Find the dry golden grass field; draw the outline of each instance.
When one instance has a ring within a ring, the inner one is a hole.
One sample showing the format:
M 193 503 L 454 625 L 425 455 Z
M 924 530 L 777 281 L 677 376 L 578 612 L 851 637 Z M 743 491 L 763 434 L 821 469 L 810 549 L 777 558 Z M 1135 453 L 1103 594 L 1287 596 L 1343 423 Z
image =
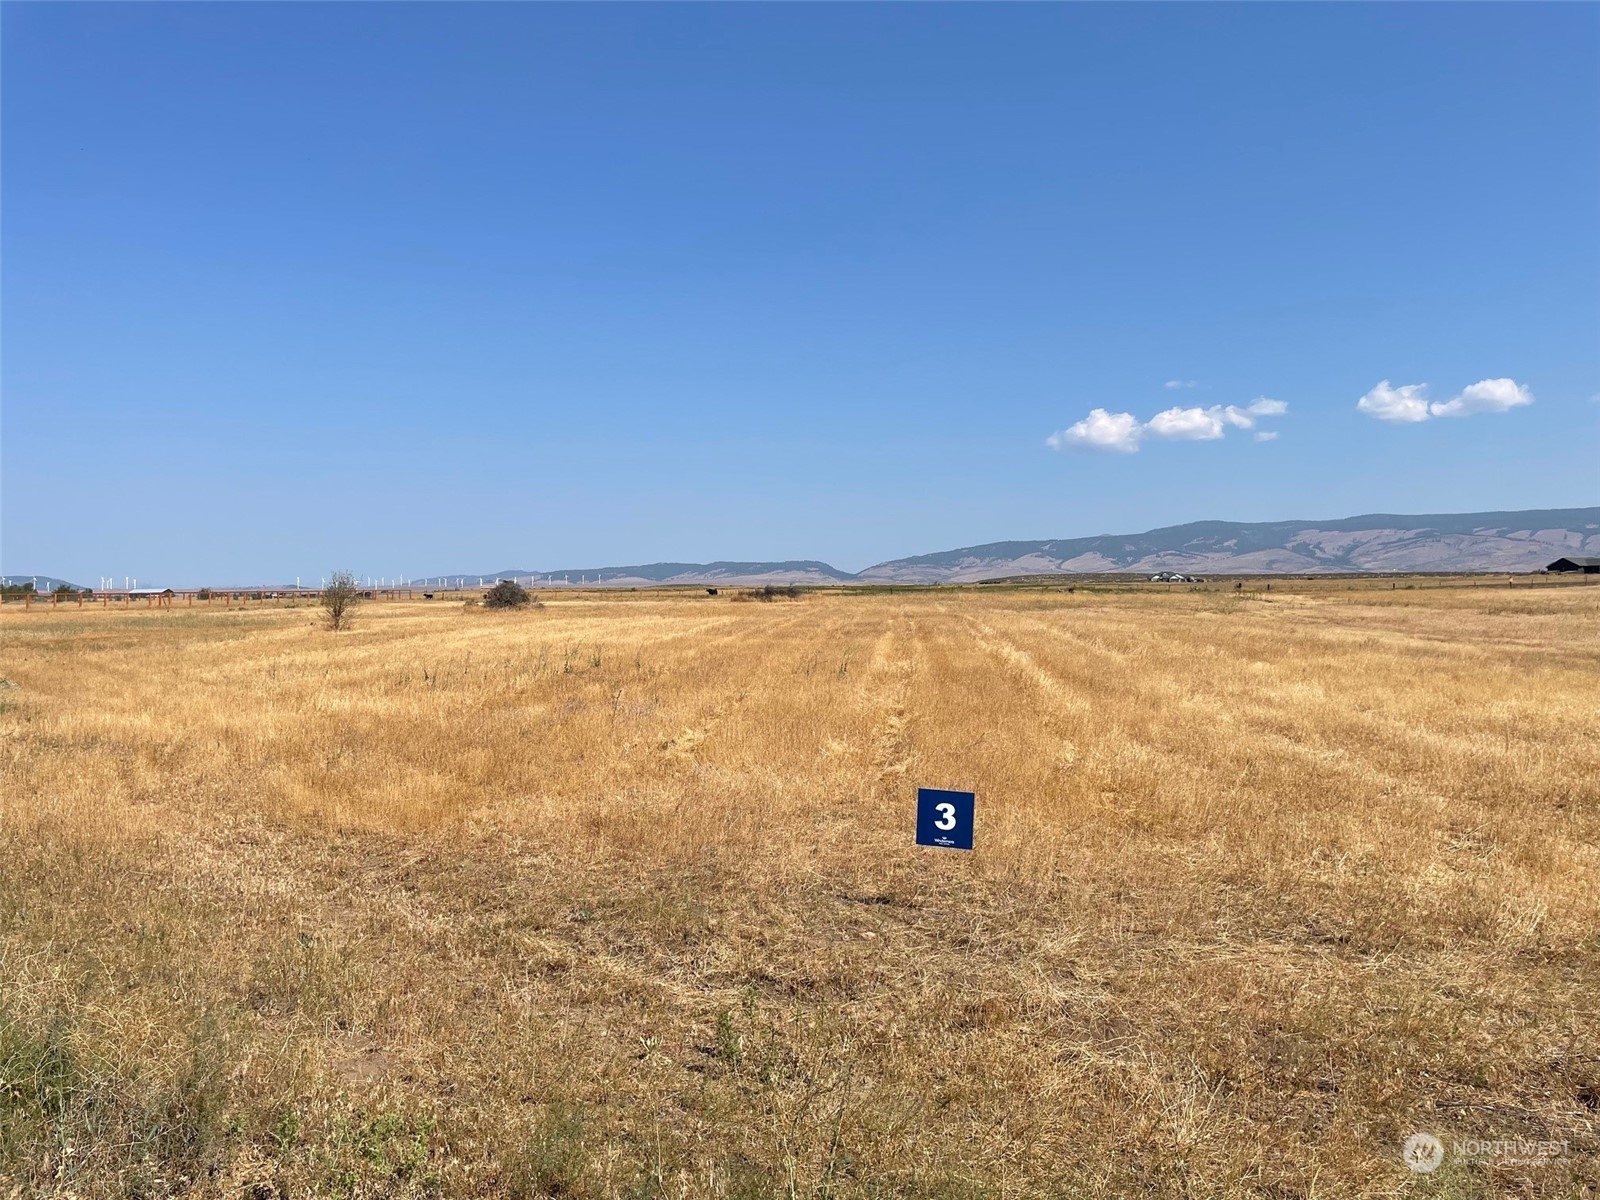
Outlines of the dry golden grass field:
M 1271 591 L 966 589 L 823 595 L 762 604 L 681 592 L 557 595 L 538 611 L 495 613 L 446 601 L 369 604 L 337 635 L 309 608 L 14 611 L 0 622 L 0 1196 L 980 1197 L 1570 1197 L 1600 1191 L 1600 587 L 1279 585 Z M 970 855 L 912 845 L 917 785 L 977 790 L 977 849 Z M 1401 1141 L 1419 1130 L 1446 1142 L 1444 1167 L 1421 1175 L 1401 1163 Z M 1556 1142 L 1540 1156 L 1455 1142 Z

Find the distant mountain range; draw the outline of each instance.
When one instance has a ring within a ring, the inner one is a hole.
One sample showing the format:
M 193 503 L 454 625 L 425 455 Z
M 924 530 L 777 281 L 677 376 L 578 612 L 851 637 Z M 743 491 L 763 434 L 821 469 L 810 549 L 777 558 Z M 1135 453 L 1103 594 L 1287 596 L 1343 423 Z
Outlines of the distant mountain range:
M 77 586 L 59 578 L 43 575 L 0 575 L 0 586 L 9 587 L 23 587 L 30 583 L 34 583 L 36 592 L 41 595 L 52 592 L 64 584 L 76 588 Z
M 540 586 L 588 585 L 631 586 L 686 584 L 758 584 L 776 583 L 831 584 L 855 582 L 860 578 L 817 560 L 770 562 L 659 563 L 629 566 L 546 571 L 518 568 L 489 573 L 457 573 L 412 581 L 413 586 L 435 587 L 472 586 L 505 578 Z
M 1600 555 L 1600 507 L 1429 515 L 1374 514 L 1333 520 L 1301 520 L 1259 523 L 1204 521 L 1130 534 L 1052 540 L 999 542 L 887 561 L 852 574 L 818 561 L 678 563 L 559 570 L 513 569 L 486 573 L 465 572 L 412 581 L 419 586 L 444 587 L 513 578 L 540 586 L 755 585 L 792 582 L 802 584 L 967 582 L 1021 575 L 1167 571 L 1281 574 L 1355 572 L 1529 571 L 1564 555 Z

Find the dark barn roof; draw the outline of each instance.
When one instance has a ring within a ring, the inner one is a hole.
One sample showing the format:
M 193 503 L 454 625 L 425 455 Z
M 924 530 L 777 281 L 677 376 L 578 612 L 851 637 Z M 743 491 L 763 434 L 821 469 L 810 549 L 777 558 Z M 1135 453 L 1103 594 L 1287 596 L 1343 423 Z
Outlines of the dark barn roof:
M 1562 572 L 1580 571 L 1584 573 L 1600 573 L 1600 557 L 1580 556 L 1568 556 L 1556 560 L 1548 565 L 1547 571 Z

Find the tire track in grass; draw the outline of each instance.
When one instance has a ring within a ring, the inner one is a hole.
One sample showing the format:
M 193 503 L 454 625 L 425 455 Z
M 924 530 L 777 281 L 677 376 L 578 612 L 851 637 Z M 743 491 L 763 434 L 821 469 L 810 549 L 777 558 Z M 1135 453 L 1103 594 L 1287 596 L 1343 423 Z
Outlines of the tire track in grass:
M 918 640 L 910 618 L 898 614 L 875 643 L 868 667 L 869 692 L 866 703 L 871 715 L 870 757 L 875 798 L 882 802 L 889 802 L 902 790 L 918 758 L 909 729 L 908 696 L 919 658 Z
M 1164 727 L 1164 715 L 1180 705 L 1192 706 L 1182 684 L 1145 665 L 1156 653 L 1145 647 L 1117 648 L 1099 637 L 1089 642 L 1028 613 L 1008 613 L 1017 629 L 1007 632 L 969 614 L 966 619 L 972 643 L 983 653 L 1005 664 L 1012 678 L 1031 693 L 1040 719 L 1040 744 L 1054 743 L 1053 771 L 1038 777 L 1037 787 L 1053 815 L 1066 803 L 1079 805 L 1081 826 L 1134 832 L 1146 841 L 1178 817 L 1188 833 L 1169 828 L 1161 837 L 1176 835 L 1186 844 L 1204 824 L 1204 815 L 1238 778 L 1225 778 L 1216 759 L 1196 755 L 1192 744 L 1175 740 L 1194 727 L 1187 719 L 1173 736 Z M 1063 676 L 1037 646 L 1041 636 L 1068 643 L 1098 660 L 1091 665 L 1075 659 L 1081 677 Z
M 1024 676 L 1047 700 L 1050 705 L 1061 713 L 1079 716 L 1092 712 L 1092 705 L 1075 691 L 1064 686 L 1060 679 L 1040 665 L 1031 653 L 989 625 L 967 614 L 965 620 L 974 635 L 973 641 L 983 650 L 998 657 Z
M 1293 760 L 1319 773 L 1331 773 L 1367 795 L 1408 794 L 1438 804 L 1447 798 L 1415 784 L 1415 771 L 1406 765 L 1424 743 L 1436 751 L 1464 749 L 1443 732 L 1398 722 L 1389 710 L 1365 710 L 1342 702 L 1322 685 L 1281 678 L 1290 660 L 1263 663 L 1250 658 L 1250 644 L 1260 648 L 1259 634 L 1240 643 L 1240 630 L 1225 629 L 1215 644 L 1215 669 L 1189 672 L 1176 678 L 1159 671 L 1142 672 L 1127 684 L 1157 714 L 1185 708 L 1217 731 L 1216 744 L 1231 748 L 1259 742 L 1251 757 L 1274 761 Z M 1136 634 L 1151 642 L 1150 655 L 1162 661 L 1196 661 L 1196 639 L 1187 632 L 1144 626 Z M 1303 731 L 1284 728 L 1285 696 L 1313 707 L 1319 716 L 1308 724 L 1320 734 L 1308 739 Z M 1072 631 L 1037 617 L 1028 617 L 1029 626 L 1047 640 L 1077 650 L 1084 644 Z M 1158 744 L 1183 735 L 1188 725 L 1166 731 L 1163 722 L 1151 722 L 1151 741 Z M 1320 630 L 1306 629 L 1311 638 L 1325 640 Z M 1296 663 L 1315 662 L 1300 654 Z
M 559 756 L 545 763 L 540 776 L 548 781 L 473 809 L 474 823 L 518 823 L 528 812 L 557 802 L 591 811 L 597 820 L 657 804 L 693 808 L 692 798 L 718 769 L 706 760 L 717 729 L 749 688 L 748 680 L 771 672 L 771 664 L 791 646 L 791 632 L 805 615 L 795 611 L 762 623 L 758 634 L 750 629 L 754 614 L 719 615 L 688 622 L 686 628 L 664 628 L 660 638 L 635 645 L 638 657 L 650 660 L 650 673 L 636 680 L 630 673 L 602 681 L 611 687 L 604 697 L 582 682 L 575 693 L 559 682 L 567 675 L 554 675 L 530 710 L 558 721 L 594 722 L 605 716 L 608 723 L 583 743 L 606 751 L 588 779 L 579 781 Z M 571 631 L 583 643 L 587 628 Z M 629 704 L 640 717 L 629 719 Z
M 1205 664 L 1176 677 L 1154 670 L 1125 681 L 1153 714 L 1137 736 L 1161 765 L 1160 775 L 1183 780 L 1169 800 L 1195 837 L 1216 838 L 1206 830 L 1233 831 L 1215 850 L 1232 858 L 1250 846 L 1247 832 L 1289 806 L 1299 815 L 1294 833 L 1309 861 L 1323 847 L 1338 845 L 1364 862 L 1375 855 L 1394 872 L 1394 884 L 1417 896 L 1469 883 L 1455 845 L 1460 828 L 1548 821 L 1550 805 L 1507 785 L 1503 796 L 1483 794 L 1486 784 L 1466 782 L 1486 772 L 1516 767 L 1486 758 L 1488 742 L 1508 753 L 1523 743 L 1430 726 L 1411 706 L 1425 698 L 1427 670 L 1418 671 L 1414 688 L 1363 704 L 1361 664 L 1336 661 L 1326 631 L 1314 625 L 1306 629 L 1311 653 L 1298 642 L 1302 629 L 1295 611 L 1271 630 L 1206 627 L 1193 623 L 1129 629 L 1129 635 L 1149 639 L 1151 658 Z M 1544 897 L 1570 920 L 1586 906 L 1560 901 L 1539 867 L 1506 857 L 1491 864 L 1506 877 L 1499 890 Z M 1064 651 L 1079 649 L 1071 633 L 1045 618 L 1029 616 L 1025 629 Z M 1366 832 L 1378 812 L 1394 835 L 1379 846 Z M 1424 664 L 1440 661 L 1433 645 L 1416 646 Z M 1577 830 L 1565 837 L 1569 853 L 1585 850 Z M 1541 776 L 1535 773 L 1520 791 L 1536 792 Z
M 1182 780 L 1187 798 L 1181 803 L 1200 824 L 1227 822 L 1227 806 L 1254 793 L 1257 802 L 1280 803 L 1282 790 L 1258 774 L 1257 763 L 1292 763 L 1322 780 L 1321 794 L 1335 777 L 1340 789 L 1374 795 L 1400 787 L 1395 775 L 1377 762 L 1351 755 L 1344 747 L 1324 748 L 1275 726 L 1282 723 L 1281 702 L 1260 693 L 1233 638 L 1221 639 L 1210 669 L 1173 674 L 1162 670 L 1142 670 L 1123 675 L 1118 682 L 1125 704 L 1139 720 L 1120 722 L 1117 735 L 1131 743 L 1160 779 Z M 1141 658 L 1170 663 L 1205 661 L 1197 653 L 1197 640 L 1188 629 L 1172 630 L 1143 625 L 1125 632 L 1146 642 Z M 1023 618 L 1026 630 L 1066 655 L 1069 666 L 1077 661 L 1070 656 L 1089 647 L 1074 631 L 1032 615 Z M 1317 711 L 1327 712 L 1331 706 L 1321 697 Z
M 1070 772 L 1077 767 L 1083 754 L 1086 727 L 1096 713 L 1096 707 L 1082 691 L 1066 682 L 1040 663 L 1034 653 L 987 622 L 969 614 L 963 614 L 972 645 L 981 653 L 997 659 L 1007 667 L 1013 677 L 1035 697 L 1035 708 L 1040 717 L 1042 744 L 1054 747 L 1042 756 L 1051 760 L 1058 772 Z M 1120 656 L 1115 656 L 1112 661 L 1120 664 Z

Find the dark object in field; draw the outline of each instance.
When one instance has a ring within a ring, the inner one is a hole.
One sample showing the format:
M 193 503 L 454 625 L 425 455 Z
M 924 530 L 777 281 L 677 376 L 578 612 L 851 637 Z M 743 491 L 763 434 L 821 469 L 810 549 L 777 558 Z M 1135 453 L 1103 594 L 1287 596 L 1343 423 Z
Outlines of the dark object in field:
M 745 594 L 746 599 L 768 602 L 781 598 L 796 599 L 802 594 L 798 585 L 793 584 L 783 587 L 769 584 L 762 588 L 756 589 Z
M 428 600 L 432 600 L 434 597 L 434 593 L 430 592 L 424 592 L 424 599 Z
M 704 589 L 709 596 L 717 596 L 719 593 L 719 589 L 714 587 L 708 587 Z
M 531 605 L 541 607 L 527 589 L 513 580 L 501 580 L 486 592 L 483 598 L 483 606 L 490 609 L 517 609 Z
M 1578 556 L 1571 556 L 1558 559 L 1548 565 L 1545 570 L 1552 573 L 1569 573 L 1600 574 L 1600 557 Z

